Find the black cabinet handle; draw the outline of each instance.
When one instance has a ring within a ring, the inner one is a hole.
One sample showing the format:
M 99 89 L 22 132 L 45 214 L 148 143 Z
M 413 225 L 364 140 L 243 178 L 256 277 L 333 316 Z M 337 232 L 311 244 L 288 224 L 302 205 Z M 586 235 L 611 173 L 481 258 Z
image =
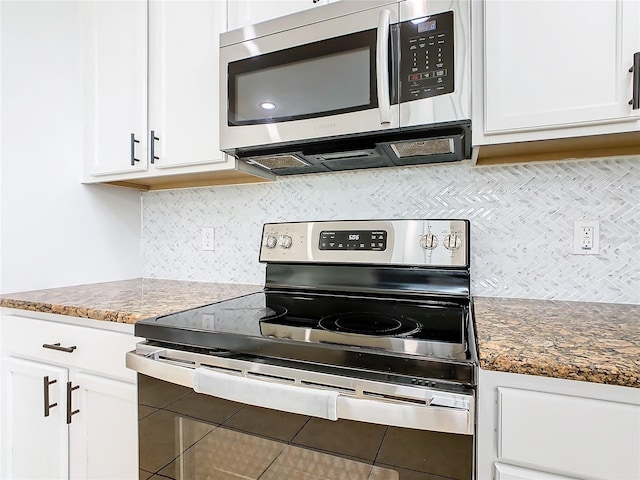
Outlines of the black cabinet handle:
M 73 353 L 73 351 L 77 348 L 76 346 L 66 347 L 62 347 L 60 343 L 56 343 L 54 344 L 42 344 L 43 348 L 69 353 Z
M 72 392 L 80 387 L 77 385 L 73 387 L 70 380 L 67 384 L 67 424 L 71 424 L 72 420 L 72 416 L 78 413 L 80 409 L 72 410 Z
M 131 142 L 130 146 L 131 152 L 131 166 L 135 165 L 135 162 L 139 162 L 140 160 L 136 158 L 135 157 L 135 144 L 140 142 L 139 141 L 135 139 L 135 134 L 131 132 Z
M 50 399 L 49 392 L 49 386 L 55 383 L 58 383 L 56 379 L 50 381 L 48 376 L 44 376 L 43 381 L 44 379 L 44 417 L 48 417 L 50 414 L 50 409 L 55 407 L 59 404 L 57 402 L 52 404 L 49 403 Z
M 633 91 L 632 98 L 629 102 L 629 106 L 630 104 L 634 110 L 640 109 L 640 52 L 636 52 L 633 57 L 633 64 L 629 71 L 633 73 Z
M 159 157 L 155 155 L 155 141 L 159 141 L 159 138 L 155 136 L 155 131 L 151 129 L 150 134 L 150 163 L 153 164 L 155 163 L 155 160 L 159 159 Z

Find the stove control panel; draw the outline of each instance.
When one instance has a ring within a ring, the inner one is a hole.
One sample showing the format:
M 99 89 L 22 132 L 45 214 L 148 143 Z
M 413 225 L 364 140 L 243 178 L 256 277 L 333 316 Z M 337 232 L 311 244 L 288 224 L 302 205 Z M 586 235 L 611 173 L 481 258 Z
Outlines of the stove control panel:
M 469 222 L 465 220 L 433 219 L 435 220 L 373 220 L 273 223 L 264 225 L 260 251 L 260 261 L 268 263 L 315 263 L 403 265 L 411 266 L 469 268 Z

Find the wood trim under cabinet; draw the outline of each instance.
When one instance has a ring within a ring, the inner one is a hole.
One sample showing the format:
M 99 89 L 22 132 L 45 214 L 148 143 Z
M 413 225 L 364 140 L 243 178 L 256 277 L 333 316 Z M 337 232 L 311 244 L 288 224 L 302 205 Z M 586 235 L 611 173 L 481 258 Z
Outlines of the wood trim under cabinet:
M 489 145 L 481 145 L 474 148 L 474 161 L 477 166 L 540 161 L 546 161 L 619 156 L 634 155 L 640 154 L 640 131 L 581 137 Z
M 227 171 L 225 172 L 216 172 L 196 173 L 176 175 L 171 175 L 143 178 L 133 181 L 123 181 L 105 182 L 110 185 L 136 189 L 145 191 L 184 188 L 204 187 L 211 186 L 253 183 L 267 182 L 271 180 L 239 171 Z

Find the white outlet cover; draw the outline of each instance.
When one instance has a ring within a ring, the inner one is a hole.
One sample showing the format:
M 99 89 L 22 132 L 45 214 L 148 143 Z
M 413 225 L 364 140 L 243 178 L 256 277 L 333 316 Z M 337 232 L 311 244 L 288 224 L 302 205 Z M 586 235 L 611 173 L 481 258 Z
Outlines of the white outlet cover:
M 599 220 L 582 220 L 580 221 L 574 221 L 574 229 L 573 234 L 574 238 L 573 245 L 573 254 L 582 255 L 595 255 L 599 254 Z M 591 249 L 583 249 L 584 232 L 583 228 L 589 228 L 593 229 L 592 245 Z
M 202 250 L 209 251 L 214 251 L 214 227 L 203 227 L 201 234 Z

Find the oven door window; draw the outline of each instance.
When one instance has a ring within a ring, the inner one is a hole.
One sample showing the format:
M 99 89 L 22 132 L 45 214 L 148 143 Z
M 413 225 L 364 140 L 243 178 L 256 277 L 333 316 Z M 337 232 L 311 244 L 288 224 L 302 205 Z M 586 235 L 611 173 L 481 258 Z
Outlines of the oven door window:
M 139 374 L 139 404 L 140 478 L 150 479 L 154 474 L 178 480 L 196 479 L 253 480 L 318 480 L 337 479 L 360 480 L 427 480 L 444 477 L 451 479 L 468 480 L 472 478 L 473 452 L 473 437 L 469 436 L 401 428 L 346 420 L 331 421 L 240 404 L 197 393 L 192 390 Z
M 228 64 L 228 125 L 248 125 L 304 119 L 377 108 L 376 65 L 375 55 L 376 43 L 376 28 L 265 54 L 233 62 Z

